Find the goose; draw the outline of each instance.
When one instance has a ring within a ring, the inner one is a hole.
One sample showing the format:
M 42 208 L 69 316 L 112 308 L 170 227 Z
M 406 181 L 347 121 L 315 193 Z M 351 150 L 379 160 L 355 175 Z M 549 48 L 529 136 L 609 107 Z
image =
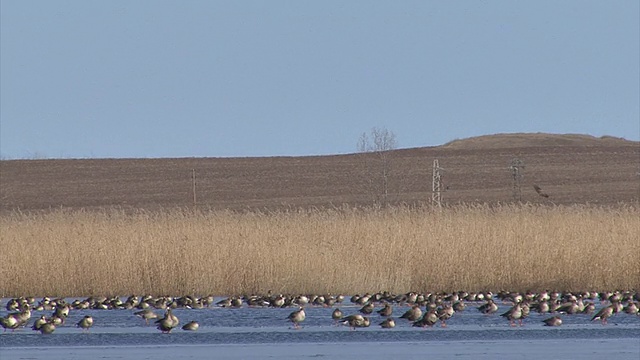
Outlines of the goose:
M 18 327 L 25 326 L 31 317 L 31 310 L 28 304 L 24 304 L 22 307 L 23 310 L 19 312 L 12 313 L 7 316 L 7 318 L 12 317 L 17 323 L 16 327 Z
M 520 303 L 517 303 L 506 312 L 500 315 L 503 317 L 507 318 L 510 322 L 510 326 L 515 326 L 515 321 L 518 320 L 521 326 L 522 324 L 522 307 Z
M 303 306 L 303 307 L 308 304 L 309 304 L 309 297 L 305 296 L 307 295 L 299 294 L 295 299 L 295 303 L 299 306 Z
M 299 323 L 303 322 L 306 318 L 306 314 L 303 307 L 299 307 L 299 309 L 295 311 L 290 313 L 287 319 L 293 323 L 294 329 L 300 329 L 300 327 Z
M 145 320 L 146 324 L 149 325 L 149 320 L 157 319 L 158 315 L 148 308 L 145 309 L 134 313 L 134 315 L 139 317 Z
M 592 317 L 591 321 L 597 320 L 601 320 L 601 321 L 603 325 L 607 324 L 607 319 L 613 315 L 614 313 L 614 305 L 611 305 L 604 307 L 599 311 Z
M 232 301 L 231 303 L 231 298 L 228 298 L 221 300 L 215 303 L 216 306 L 225 308 L 230 307 L 231 307 Z
M 55 315 L 59 317 L 66 318 L 68 317 L 70 309 L 70 306 L 66 304 L 62 305 L 60 305 L 55 308 Z
M 194 331 L 198 330 L 199 326 L 198 322 L 194 321 L 191 321 L 183 326 L 182 329 L 186 331 Z
M 395 326 L 395 322 L 393 318 L 389 317 L 379 324 L 381 327 L 387 329 L 396 327 Z
M 42 324 L 39 330 L 41 334 L 50 334 L 54 332 L 56 328 L 54 324 L 50 322 L 45 322 L 47 323 Z
M 553 317 L 543 320 L 543 322 L 545 325 L 546 326 L 560 326 L 562 323 L 562 319 L 558 316 L 553 316 Z
M 37 331 L 39 331 L 42 325 L 48 322 L 48 321 L 44 315 L 41 315 L 41 317 L 35 320 L 35 321 L 32 327 L 32 330 Z
M 457 301 L 451 306 L 453 306 L 453 310 L 457 312 L 461 312 L 465 310 L 466 308 L 466 306 L 463 301 Z
M 235 297 L 231 299 L 231 307 L 234 308 L 241 308 L 242 306 L 242 299 Z
M 493 299 L 489 298 L 485 304 L 481 305 L 478 309 L 481 313 L 486 314 L 492 314 L 498 311 L 498 305 L 495 303 Z
M 342 318 L 342 324 L 346 325 L 350 325 L 349 326 L 351 330 L 355 330 L 356 327 L 364 327 L 365 323 L 369 320 L 363 316 L 359 314 L 355 314 Z
M 570 314 L 570 315 L 575 314 L 581 312 L 580 307 L 577 302 L 577 299 L 572 299 L 570 302 L 562 304 L 561 306 L 556 309 L 556 312 Z
M 9 316 L 1 318 L 0 319 L 0 326 L 3 326 L 5 333 L 7 329 L 15 330 L 19 325 L 19 324 L 15 317 L 10 315 Z
M 55 314 L 50 317 L 49 322 L 56 326 L 64 324 L 65 320 L 65 318 L 57 316 Z
M 157 328 L 163 333 L 170 333 L 172 329 L 178 326 L 179 322 L 178 318 L 174 315 L 173 316 L 171 308 L 168 308 L 165 313 L 165 315 L 163 318 L 156 320 L 157 325 L 158 324 Z
M 441 321 L 441 327 L 446 327 L 446 320 L 450 319 L 453 315 L 455 311 L 451 305 L 443 305 L 442 307 L 437 310 L 438 319 Z
M 373 302 L 370 302 L 361 307 L 359 311 L 364 314 L 367 315 L 371 314 L 375 308 L 375 306 Z
M 546 301 L 541 301 L 536 304 L 532 304 L 531 308 L 536 311 L 540 314 L 548 313 L 550 311 L 550 307 L 548 302 Z
M 279 308 L 284 307 L 286 298 L 281 294 L 280 294 L 271 301 L 270 304 L 271 307 L 275 307 Z
M 592 302 L 587 302 L 582 312 L 582 313 L 587 314 L 593 314 L 595 311 L 596 307 L 594 303 Z
M 633 315 L 638 315 L 639 313 L 639 309 L 637 305 L 633 301 L 629 301 L 629 302 L 626 307 L 623 308 L 623 310 L 626 314 Z
M 419 306 L 420 305 L 413 305 L 411 309 L 407 310 L 400 318 L 409 320 L 410 321 L 415 321 L 421 317 L 422 315 L 422 311 Z
M 377 311 L 378 314 L 384 317 L 389 317 L 392 315 L 393 311 L 393 310 L 392 306 L 388 303 L 387 302 L 384 306 L 384 308 Z
M 372 296 L 368 293 L 366 293 L 366 294 L 358 298 L 356 302 L 357 304 L 362 306 L 368 303 L 371 297 Z
M 417 321 L 413 322 L 412 326 L 417 327 L 427 327 L 425 326 L 431 327 L 437 323 L 438 319 L 438 315 L 437 310 L 433 309 L 431 310 L 430 310 L 426 313 L 419 319 Z
M 85 315 L 76 325 L 76 326 L 88 331 L 90 327 L 92 327 L 94 323 L 94 321 L 93 317 L 89 315 Z
M 343 318 L 343 312 L 338 308 L 336 308 L 332 313 L 332 318 L 334 321 L 336 325 L 338 325 L 338 321 Z

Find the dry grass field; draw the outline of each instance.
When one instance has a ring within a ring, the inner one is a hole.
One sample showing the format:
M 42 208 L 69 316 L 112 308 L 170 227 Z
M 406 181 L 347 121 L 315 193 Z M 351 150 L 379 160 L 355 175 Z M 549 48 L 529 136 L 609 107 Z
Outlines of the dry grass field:
M 111 207 L 152 210 L 193 206 L 192 169 L 196 170 L 196 195 L 200 208 L 231 210 L 326 207 L 349 205 L 371 205 L 374 196 L 365 184 L 376 176 L 367 171 L 367 162 L 361 154 L 346 155 L 302 157 L 240 158 L 122 159 L 40 160 L 22 160 L 0 161 L 0 212 L 47 210 L 52 208 L 91 209 Z M 614 138 L 597 138 L 581 135 L 513 134 L 488 136 L 455 141 L 443 146 L 396 150 L 392 153 L 389 201 L 411 204 L 425 202 L 431 198 L 432 162 L 437 159 L 444 170 L 442 174 L 443 185 L 449 189 L 443 193 L 443 201 L 448 204 L 467 203 L 503 203 L 513 201 L 512 180 L 509 165 L 512 159 L 519 158 L 525 163 L 522 180 L 522 201 L 538 204 L 586 204 L 611 205 L 619 203 L 639 202 L 640 196 L 640 143 Z M 533 189 L 533 184 L 539 185 L 551 197 L 542 199 Z
M 640 288 L 640 210 L 639 143 L 619 139 L 531 134 L 491 136 L 452 142 L 440 147 L 393 151 L 391 197 L 396 207 L 370 208 L 374 196 L 364 184 L 372 179 L 370 163 L 361 154 L 314 157 L 96 160 L 18 160 L 1 162 L 0 269 L 0 296 L 74 296 L 142 293 L 163 294 L 236 294 L 272 291 L 287 293 L 350 293 L 378 291 L 525 290 L 600 290 Z M 445 207 L 440 211 L 424 205 L 430 197 L 431 163 L 436 157 L 444 169 Z M 514 204 L 509 163 L 515 156 L 525 162 L 521 204 Z M 198 207 L 193 206 L 191 172 L 196 169 Z M 540 197 L 533 189 L 533 183 L 541 186 L 550 198 Z
M 3 261 L 0 270 L 0 296 L 34 295 L 71 296 L 143 294 L 226 294 L 265 293 L 269 290 L 279 293 L 361 293 L 386 290 L 398 293 L 407 291 L 508 290 L 516 291 L 552 289 L 573 290 L 640 289 L 640 244 L 636 236 L 640 231 L 638 207 L 598 208 L 582 207 L 513 206 L 459 206 L 438 211 L 428 208 L 395 207 L 381 210 L 307 210 L 268 213 L 204 212 L 178 211 L 128 214 L 122 211 L 88 212 L 54 212 L 36 215 L 14 215 L 0 218 Z

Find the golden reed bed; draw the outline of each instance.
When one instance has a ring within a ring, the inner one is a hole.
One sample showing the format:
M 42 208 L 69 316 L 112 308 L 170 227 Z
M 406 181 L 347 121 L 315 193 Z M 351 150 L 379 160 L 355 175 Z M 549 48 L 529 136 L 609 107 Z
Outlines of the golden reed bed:
M 427 208 L 395 208 L 383 210 L 306 210 L 271 213 L 195 212 L 187 210 L 127 214 L 123 211 L 83 212 L 56 211 L 39 215 L 15 213 L 0 218 L 0 296 L 69 296 L 149 294 L 165 295 L 208 294 L 222 295 L 272 292 L 283 293 L 360 293 L 384 290 L 396 292 L 421 291 L 540 290 L 544 289 L 571 290 L 640 289 L 640 210 L 635 205 L 612 208 L 526 206 L 460 206 L 437 211 Z

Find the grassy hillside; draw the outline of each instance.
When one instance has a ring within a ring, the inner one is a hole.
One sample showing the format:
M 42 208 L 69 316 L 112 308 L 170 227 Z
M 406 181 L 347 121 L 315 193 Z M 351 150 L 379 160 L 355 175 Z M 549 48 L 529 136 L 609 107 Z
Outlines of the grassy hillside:
M 196 171 L 196 200 L 201 209 L 234 209 L 232 210 L 331 207 L 345 205 L 370 205 L 380 193 L 374 189 L 380 182 L 381 166 L 374 155 L 353 154 L 347 155 L 300 157 L 141 159 L 18 160 L 0 161 L 0 212 L 46 210 L 53 208 L 90 209 L 113 207 L 150 210 L 193 206 L 192 170 Z M 431 197 L 432 163 L 437 158 L 442 168 L 443 199 L 446 204 L 467 203 L 503 203 L 513 201 L 513 182 L 508 164 L 515 158 L 522 160 L 525 166 L 521 183 L 521 201 L 544 204 L 599 204 L 636 203 L 640 197 L 640 143 L 610 137 L 598 138 L 582 135 L 509 134 L 457 140 L 443 146 L 395 150 L 391 154 L 391 166 L 388 202 L 409 204 L 427 202 Z M 543 199 L 533 189 L 535 183 L 551 196 Z

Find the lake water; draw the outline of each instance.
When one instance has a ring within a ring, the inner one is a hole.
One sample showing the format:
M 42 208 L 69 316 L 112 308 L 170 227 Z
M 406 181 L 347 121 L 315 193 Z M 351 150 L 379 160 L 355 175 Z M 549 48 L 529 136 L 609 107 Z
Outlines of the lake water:
M 175 309 L 174 313 L 180 320 L 180 326 L 194 319 L 201 325 L 197 332 L 189 332 L 176 328 L 169 334 L 162 334 L 152 325 L 133 315 L 136 310 L 72 310 L 66 322 L 50 335 L 42 335 L 30 329 L 31 323 L 42 314 L 49 316 L 53 311 L 34 312 L 27 328 L 0 333 L 0 359 L 156 359 L 160 358 L 185 359 L 221 358 L 236 359 L 263 358 L 312 358 L 323 357 L 385 359 L 400 357 L 406 358 L 424 358 L 429 355 L 441 358 L 471 359 L 486 358 L 537 358 L 544 356 L 555 358 L 600 358 L 604 356 L 614 356 L 620 359 L 640 359 L 640 317 L 621 313 L 610 318 L 607 326 L 598 321 L 590 322 L 591 315 L 561 315 L 564 323 L 559 327 L 545 327 L 541 321 L 552 315 L 531 313 L 522 327 L 510 327 L 508 321 L 496 314 L 486 316 L 476 311 L 477 303 L 467 303 L 467 309 L 454 315 L 447 323 L 448 327 L 417 328 L 399 317 L 408 307 L 394 306 L 395 329 L 383 329 L 376 325 L 384 319 L 375 313 L 370 316 L 372 323 L 371 327 L 352 330 L 345 326 L 335 326 L 330 314 L 334 308 L 306 306 L 307 317 L 300 330 L 294 330 L 286 319 L 293 308 L 238 308 Z M 94 316 L 95 324 L 87 334 L 74 326 L 85 315 Z M 359 306 L 347 302 L 340 307 L 346 315 L 358 313 Z M 509 304 L 500 304 L 499 314 L 510 308 Z M 5 316 L 7 311 L 2 309 L 0 316 Z M 162 310 L 155 310 L 162 317 Z

